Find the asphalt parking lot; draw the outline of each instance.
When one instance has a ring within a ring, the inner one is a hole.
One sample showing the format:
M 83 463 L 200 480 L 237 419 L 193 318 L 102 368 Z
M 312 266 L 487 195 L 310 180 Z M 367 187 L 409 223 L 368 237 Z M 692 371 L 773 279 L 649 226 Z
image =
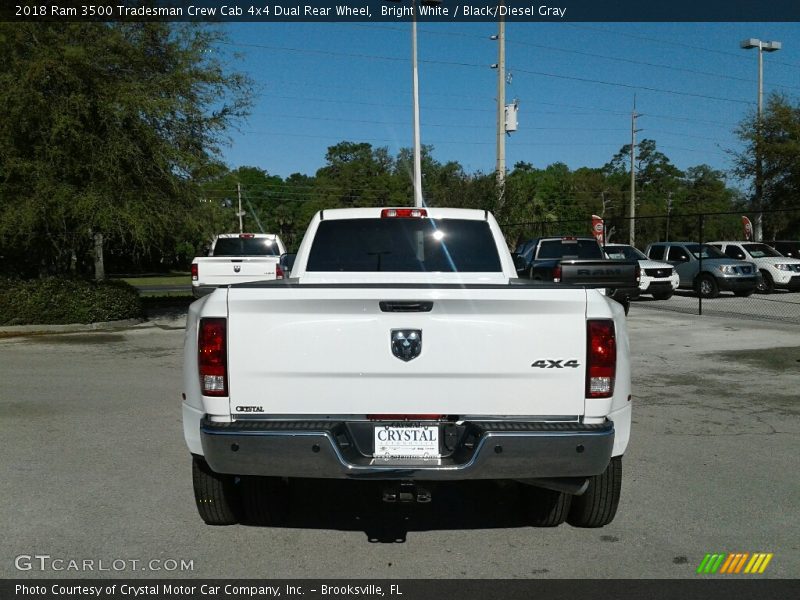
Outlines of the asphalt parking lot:
M 798 577 L 800 565 L 797 517 L 800 512 L 800 479 L 797 475 L 800 434 L 800 325 L 698 316 L 650 310 L 635 303 L 630 315 L 634 381 L 634 430 L 624 464 L 623 495 L 616 521 L 601 530 L 581 530 L 566 525 L 553 529 L 534 529 L 520 519 L 515 489 L 479 484 L 445 486 L 435 489 L 432 504 L 405 507 L 381 504 L 377 491 L 343 482 L 294 485 L 291 510 L 283 527 L 208 527 L 197 517 L 192 492 L 189 457 L 183 443 L 180 416 L 182 323 L 180 316 L 124 330 L 0 339 L 0 433 L 2 444 L 0 500 L 4 536 L 0 558 L 1 577 L 163 576 L 298 578 L 377 577 L 381 578 L 692 577 L 706 552 L 774 552 L 773 559 L 763 577 Z M 139 560 L 136 568 L 102 572 L 16 570 L 15 556 L 38 554 L 69 560 Z M 152 559 L 192 561 L 192 569 L 182 572 L 141 570 Z

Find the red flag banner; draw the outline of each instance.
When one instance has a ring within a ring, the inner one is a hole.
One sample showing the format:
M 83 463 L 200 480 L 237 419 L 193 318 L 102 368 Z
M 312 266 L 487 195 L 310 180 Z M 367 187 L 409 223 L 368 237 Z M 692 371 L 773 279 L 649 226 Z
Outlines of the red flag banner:
M 604 244 L 604 221 L 601 217 L 596 215 L 592 215 L 592 233 L 597 240 L 599 244 Z
M 753 231 L 752 224 L 748 217 L 742 215 L 742 223 L 744 234 L 744 238 L 747 242 L 752 240 L 752 235 Z

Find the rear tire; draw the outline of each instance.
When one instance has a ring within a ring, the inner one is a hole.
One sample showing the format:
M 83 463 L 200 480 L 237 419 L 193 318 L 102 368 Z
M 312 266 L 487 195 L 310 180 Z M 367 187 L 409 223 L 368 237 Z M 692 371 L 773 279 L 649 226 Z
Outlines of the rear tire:
M 284 519 L 288 510 L 288 485 L 280 477 L 258 477 L 253 476 L 243 478 L 242 483 L 243 511 L 243 520 L 248 524 L 264 526 L 278 524 Z
M 774 285 L 774 281 L 769 273 L 765 270 L 760 270 L 761 277 L 761 281 L 758 285 L 756 289 L 757 293 L 769 294 L 773 292 L 775 287 Z
M 192 471 L 194 493 L 198 512 L 205 523 L 209 525 L 231 525 L 239 522 L 238 516 L 240 504 L 240 500 L 234 476 L 214 472 L 202 457 L 193 456 Z
M 706 273 L 707 274 L 701 274 L 696 281 L 695 288 L 696 293 L 701 297 L 711 299 L 719 296 L 719 287 L 715 278 L 711 275 Z
M 572 496 L 566 493 L 525 485 L 522 490 L 525 506 L 530 524 L 537 527 L 554 527 L 560 525 L 566 520 L 569 513 Z
M 622 469 L 622 457 L 613 457 L 604 472 L 591 478 L 588 488 L 583 495 L 573 497 L 571 506 L 567 521 L 575 527 L 590 528 L 602 527 L 612 522 L 616 514 L 621 493 Z

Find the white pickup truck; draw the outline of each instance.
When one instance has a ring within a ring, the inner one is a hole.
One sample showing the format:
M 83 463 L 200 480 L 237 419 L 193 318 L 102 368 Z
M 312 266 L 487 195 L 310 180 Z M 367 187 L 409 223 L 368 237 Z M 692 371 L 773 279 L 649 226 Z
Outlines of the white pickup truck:
M 191 266 L 191 274 L 193 295 L 197 298 L 206 295 L 218 287 L 236 283 L 274 279 L 283 277 L 279 264 L 280 257 L 285 253 L 285 248 L 280 238 L 276 234 L 254 233 L 241 233 L 237 234 L 222 234 L 215 237 L 211 246 L 208 257 L 195 257 Z
M 267 523 L 279 514 L 291 478 L 339 478 L 380 480 L 384 501 L 430 501 L 427 482 L 438 480 L 492 479 L 518 481 L 532 525 L 553 526 L 566 521 L 580 527 L 601 527 L 614 519 L 620 495 L 622 457 L 628 443 L 631 420 L 629 344 L 623 308 L 589 285 L 568 284 L 593 275 L 584 263 L 574 270 L 564 262 L 561 283 L 520 280 L 498 223 L 487 211 L 459 209 L 360 208 L 321 211 L 312 219 L 298 252 L 290 279 L 241 284 L 219 289 L 190 305 L 185 338 L 183 419 L 185 439 L 193 459 L 194 490 L 199 514 L 207 524 L 232 524 L 242 519 Z M 608 287 L 612 269 L 602 260 L 598 287 Z M 636 284 L 628 279 L 612 282 L 617 288 Z

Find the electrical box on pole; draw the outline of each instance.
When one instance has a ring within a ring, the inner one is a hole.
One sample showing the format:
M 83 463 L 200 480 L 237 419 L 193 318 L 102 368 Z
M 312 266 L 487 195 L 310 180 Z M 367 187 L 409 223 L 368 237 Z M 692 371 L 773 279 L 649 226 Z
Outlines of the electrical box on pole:
M 518 130 L 518 109 L 519 105 L 518 100 L 515 99 L 513 103 L 505 106 L 505 132 L 509 134 Z

